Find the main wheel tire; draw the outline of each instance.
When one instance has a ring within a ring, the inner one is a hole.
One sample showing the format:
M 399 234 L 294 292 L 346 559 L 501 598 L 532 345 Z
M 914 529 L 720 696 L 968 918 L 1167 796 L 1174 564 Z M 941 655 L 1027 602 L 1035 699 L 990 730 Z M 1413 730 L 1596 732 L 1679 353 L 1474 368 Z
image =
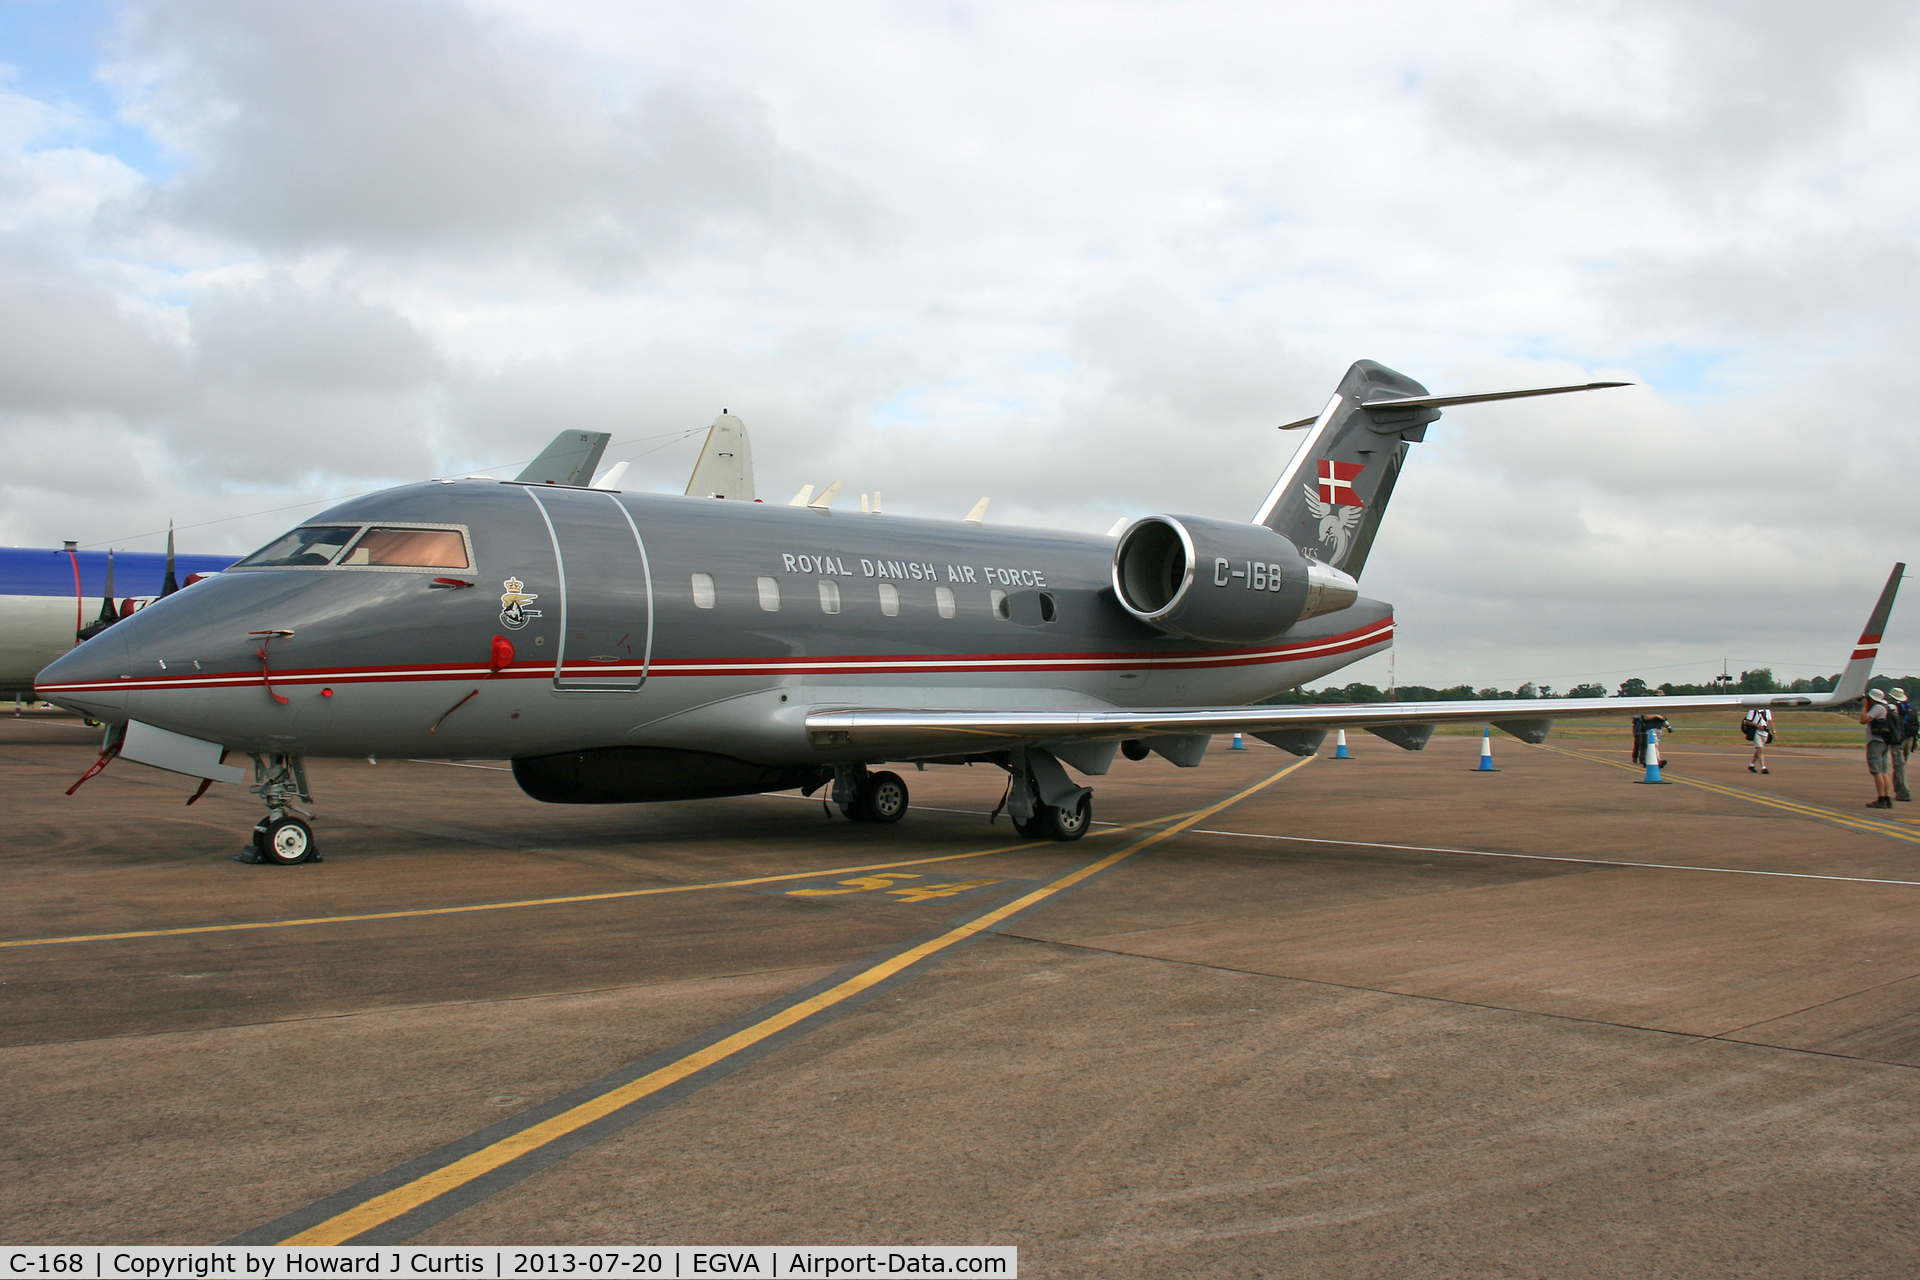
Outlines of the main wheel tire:
M 1038 806 L 1035 819 L 1036 833 L 1058 841 L 1074 841 L 1083 837 L 1091 826 L 1091 795 L 1083 795 L 1076 806 L 1071 809 L 1047 805 Z
M 289 815 L 267 823 L 260 833 L 258 848 L 268 862 L 284 866 L 298 865 L 314 857 L 314 838 L 310 827 L 304 820 Z
M 859 807 L 863 810 L 866 821 L 882 824 L 899 822 L 906 814 L 910 801 L 907 785 L 899 775 L 891 772 L 881 772 L 870 775 L 861 788 Z

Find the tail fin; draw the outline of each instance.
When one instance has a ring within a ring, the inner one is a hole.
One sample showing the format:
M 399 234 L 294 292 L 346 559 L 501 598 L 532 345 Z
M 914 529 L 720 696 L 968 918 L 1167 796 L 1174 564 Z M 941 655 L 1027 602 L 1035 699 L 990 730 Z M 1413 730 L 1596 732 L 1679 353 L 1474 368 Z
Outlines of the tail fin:
M 1896 562 L 1857 643 L 1850 655 L 1850 659 L 1833 691 L 1813 704 L 1818 707 L 1838 706 L 1864 696 L 1867 685 L 1906 565 Z
M 1423 440 L 1426 425 L 1441 416 L 1435 407 L 1364 408 L 1368 402 L 1427 396 L 1426 387 L 1369 359 L 1353 363 L 1269 495 L 1254 520 L 1288 538 L 1306 555 L 1359 578 L 1410 443 Z
M 1253 520 L 1283 535 L 1307 555 L 1359 578 L 1410 444 L 1423 440 L 1427 425 L 1439 418 L 1442 407 L 1629 385 L 1621 382 L 1595 382 L 1568 386 L 1445 396 L 1429 395 L 1421 384 L 1371 360 L 1359 360 L 1348 369 L 1332 399 L 1318 417 L 1287 424 L 1280 429 L 1312 428 Z

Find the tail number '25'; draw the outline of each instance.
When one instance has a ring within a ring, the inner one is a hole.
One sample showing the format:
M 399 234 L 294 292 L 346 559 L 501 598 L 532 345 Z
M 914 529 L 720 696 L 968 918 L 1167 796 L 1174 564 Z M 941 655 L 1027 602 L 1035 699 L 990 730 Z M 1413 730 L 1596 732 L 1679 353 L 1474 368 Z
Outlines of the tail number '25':
M 1243 579 L 1245 589 L 1277 592 L 1281 590 L 1284 582 L 1282 566 L 1276 563 L 1245 561 L 1242 569 L 1229 569 L 1230 562 L 1224 558 L 1215 558 L 1214 585 L 1218 587 L 1229 586 L 1232 579 Z

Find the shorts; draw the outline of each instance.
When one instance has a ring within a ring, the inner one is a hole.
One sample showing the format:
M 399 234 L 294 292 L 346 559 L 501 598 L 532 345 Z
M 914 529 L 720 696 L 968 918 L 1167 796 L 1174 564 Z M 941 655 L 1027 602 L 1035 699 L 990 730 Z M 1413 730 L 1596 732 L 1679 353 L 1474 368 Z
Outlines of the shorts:
M 1771 740 L 1772 732 L 1766 729 L 1756 729 L 1751 740 L 1757 749 L 1763 747 Z
M 1892 757 L 1891 744 L 1874 738 L 1867 743 L 1867 763 L 1870 774 L 1888 774 L 1892 772 Z

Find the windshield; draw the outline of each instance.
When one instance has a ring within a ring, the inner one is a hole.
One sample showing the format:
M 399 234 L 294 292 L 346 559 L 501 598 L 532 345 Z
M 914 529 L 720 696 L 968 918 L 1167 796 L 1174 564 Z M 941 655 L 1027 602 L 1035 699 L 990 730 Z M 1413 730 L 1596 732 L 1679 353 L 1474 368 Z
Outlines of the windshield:
M 329 564 L 358 530 L 358 526 L 319 526 L 295 529 L 239 563 L 239 567 L 295 565 L 302 566 Z

